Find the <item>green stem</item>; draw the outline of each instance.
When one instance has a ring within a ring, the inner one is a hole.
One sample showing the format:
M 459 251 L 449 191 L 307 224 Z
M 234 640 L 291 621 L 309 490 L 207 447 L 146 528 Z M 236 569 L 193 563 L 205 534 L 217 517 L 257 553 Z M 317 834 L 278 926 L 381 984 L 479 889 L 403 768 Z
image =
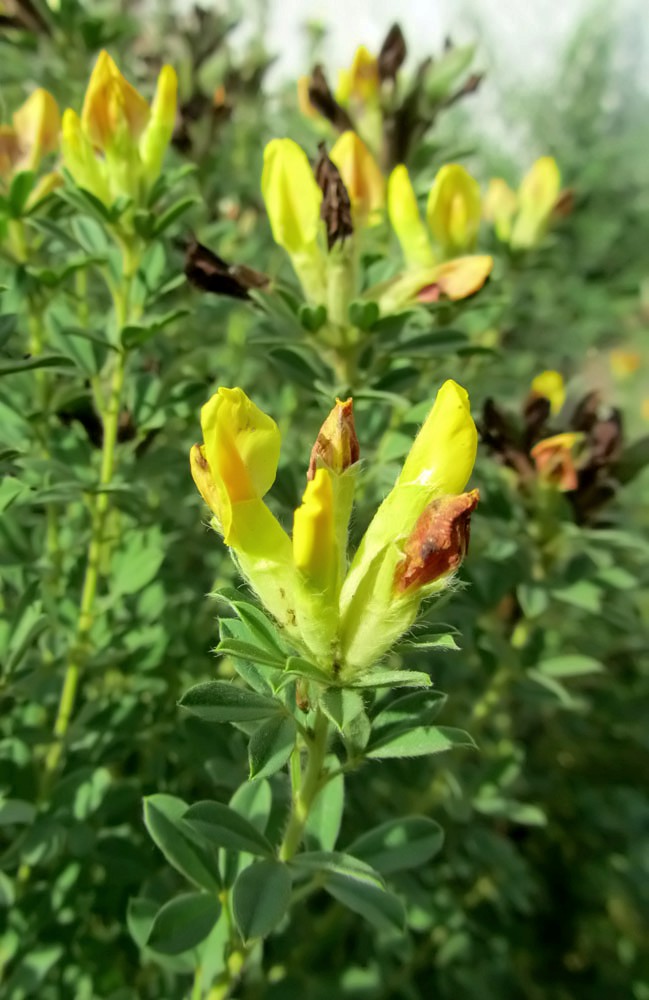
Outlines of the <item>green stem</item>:
M 280 849 L 279 856 L 281 860 L 288 861 L 294 856 L 301 842 L 312 804 L 321 786 L 329 732 L 329 724 L 325 715 L 317 708 L 312 738 L 307 744 L 308 756 L 307 763 L 303 776 L 299 770 L 299 761 L 296 769 L 293 759 L 291 765 L 292 791 L 292 800 L 290 817 Z
M 67 732 L 74 709 L 80 677 L 90 654 L 89 639 L 95 612 L 95 602 L 101 570 L 102 556 L 104 549 L 106 527 L 110 506 L 108 489 L 114 474 L 118 428 L 127 357 L 126 353 L 122 348 L 116 353 L 106 408 L 102 414 L 103 439 L 98 492 L 93 507 L 90 539 L 75 636 L 66 670 L 53 732 L 54 739 L 45 760 L 44 789 L 48 790 L 51 780 L 59 765 Z M 131 274 L 125 274 L 120 287 L 116 289 L 114 297 L 118 336 L 128 320 L 132 279 Z

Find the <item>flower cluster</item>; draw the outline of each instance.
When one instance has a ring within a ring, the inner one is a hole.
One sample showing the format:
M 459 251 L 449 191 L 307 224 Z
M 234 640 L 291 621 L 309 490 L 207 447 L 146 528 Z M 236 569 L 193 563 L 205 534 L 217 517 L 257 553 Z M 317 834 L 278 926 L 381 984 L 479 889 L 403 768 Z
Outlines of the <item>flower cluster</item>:
M 212 524 L 222 535 L 244 577 L 297 648 L 316 665 L 343 682 L 375 664 L 414 622 L 423 598 L 444 588 L 462 561 L 468 547 L 470 515 L 478 503 L 478 491 L 463 492 L 472 472 L 478 439 L 465 389 L 449 380 L 439 390 L 434 405 L 413 444 L 395 484 L 376 513 L 350 563 L 347 554 L 347 534 L 359 464 L 359 448 L 354 427 L 352 401 L 338 402 L 324 423 L 312 451 L 302 503 L 294 515 L 291 538 L 263 500 L 275 478 L 280 449 L 280 432 L 274 421 L 256 407 L 240 388 L 222 388 L 202 407 L 201 420 L 204 442 L 191 450 L 191 468 L 196 485 L 214 515 Z

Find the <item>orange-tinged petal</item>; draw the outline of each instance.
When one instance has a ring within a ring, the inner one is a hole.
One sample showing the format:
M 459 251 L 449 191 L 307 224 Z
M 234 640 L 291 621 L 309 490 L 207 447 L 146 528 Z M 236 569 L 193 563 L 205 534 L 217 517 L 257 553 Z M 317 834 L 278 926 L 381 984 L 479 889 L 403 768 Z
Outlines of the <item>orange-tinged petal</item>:
M 394 587 L 397 594 L 424 587 L 454 572 L 458 569 L 468 550 L 470 531 L 470 518 L 479 501 L 479 490 L 473 490 L 467 493 L 435 499 L 424 510 L 404 545 L 404 557 L 395 570 Z
M 379 167 L 367 147 L 354 131 L 346 131 L 338 139 L 331 150 L 330 158 L 339 170 L 351 201 L 355 221 L 362 224 L 366 223 L 373 224 L 379 221 L 385 201 L 385 181 Z
M 578 488 L 578 472 L 576 464 L 575 450 L 584 442 L 584 435 L 579 432 L 565 432 L 540 441 L 532 448 L 530 453 L 540 478 L 546 482 L 553 485 L 561 491 L 572 491 Z

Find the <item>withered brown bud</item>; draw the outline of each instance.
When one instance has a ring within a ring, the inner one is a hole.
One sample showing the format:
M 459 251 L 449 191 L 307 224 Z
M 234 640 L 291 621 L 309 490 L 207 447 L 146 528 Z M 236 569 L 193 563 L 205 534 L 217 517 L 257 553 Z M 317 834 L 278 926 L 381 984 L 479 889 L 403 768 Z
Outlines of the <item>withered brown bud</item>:
M 353 411 L 353 401 L 351 397 L 345 401 L 336 400 L 336 404 L 322 425 L 312 450 L 307 475 L 308 481 L 313 479 L 319 464 L 323 464 L 335 473 L 340 475 L 359 460 L 360 452 L 359 444 L 355 429 Z
M 316 65 L 312 72 L 308 87 L 308 97 L 311 104 L 320 114 L 333 124 L 336 129 L 341 132 L 354 129 L 354 124 L 346 110 L 335 100 L 321 65 Z
M 405 60 L 407 52 L 405 39 L 398 23 L 394 23 L 388 31 L 378 56 L 378 69 L 380 81 L 395 80 L 398 71 Z
M 396 568 L 394 582 L 395 591 L 402 594 L 413 588 L 419 588 L 431 583 L 443 576 L 458 569 L 468 550 L 470 534 L 470 518 L 479 501 L 479 490 L 473 490 L 467 493 L 440 498 L 431 502 L 420 516 L 404 547 L 404 558 Z
M 326 227 L 328 250 L 332 249 L 336 242 L 341 241 L 353 234 L 353 229 L 350 198 L 338 169 L 328 156 L 324 142 L 318 145 L 319 155 L 314 167 L 315 179 L 323 194 L 320 213 Z
M 593 426 L 588 437 L 589 455 L 589 464 L 601 467 L 606 467 L 615 463 L 620 457 L 622 451 L 623 437 L 622 419 L 619 410 L 613 408 L 607 416 L 597 420 Z
M 208 248 L 193 239 L 186 250 L 184 272 L 189 282 L 200 290 L 239 299 L 248 299 L 250 289 L 262 289 L 268 286 L 269 280 L 267 276 L 244 265 L 230 265 Z

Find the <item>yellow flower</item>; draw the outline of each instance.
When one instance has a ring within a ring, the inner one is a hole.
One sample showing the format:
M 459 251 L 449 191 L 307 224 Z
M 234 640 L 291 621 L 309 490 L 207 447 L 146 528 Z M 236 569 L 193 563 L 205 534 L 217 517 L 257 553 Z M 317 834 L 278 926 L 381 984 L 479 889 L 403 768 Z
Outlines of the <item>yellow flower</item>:
M 361 45 L 356 50 L 350 68 L 340 71 L 335 95 L 338 102 L 345 105 L 353 101 L 361 103 L 366 103 L 376 100 L 378 96 L 380 85 L 378 62 L 377 58 L 372 55 L 365 46 Z
M 477 450 L 477 430 L 471 416 L 468 395 L 456 382 L 449 380 L 440 389 L 434 404 L 412 447 L 394 487 L 380 506 L 365 534 L 348 571 L 341 592 L 340 652 L 344 674 L 353 674 L 370 666 L 413 624 L 424 594 L 442 587 L 461 561 L 459 540 L 466 534 L 466 524 L 454 536 L 447 524 L 453 520 L 447 503 L 438 503 L 424 526 L 433 539 L 444 524 L 458 543 L 455 548 L 451 540 L 446 544 L 448 560 L 437 564 L 441 574 L 436 577 L 430 567 L 417 586 L 402 586 L 403 571 L 399 569 L 415 542 L 409 542 L 416 531 L 419 520 L 431 503 L 461 494 L 471 474 Z M 476 494 L 464 506 L 469 515 L 477 502 Z M 461 519 L 461 511 L 456 507 L 454 517 Z M 435 519 L 442 519 L 434 529 Z
M 512 222 L 518 207 L 518 200 L 516 194 L 502 178 L 494 178 L 489 181 L 488 189 L 483 204 L 483 217 L 494 226 L 497 238 L 503 242 L 509 242 L 512 226 Z
M 537 160 L 522 180 L 518 193 L 518 213 L 513 223 L 511 235 L 511 244 L 514 249 L 525 249 L 535 246 L 545 234 L 551 215 L 560 193 L 561 178 L 558 166 L 554 158 L 547 156 Z
M 149 118 L 149 105 L 142 95 L 126 80 L 109 54 L 103 49 L 99 55 L 89 81 L 81 114 L 82 127 L 92 144 L 104 153 L 128 137 L 135 145 L 143 133 Z
M 430 192 L 427 205 L 427 217 L 430 228 L 445 257 L 452 257 L 472 249 L 476 243 L 481 214 L 481 197 L 478 183 L 460 164 L 449 164 L 441 168 L 437 174 Z
M 553 370 L 548 370 L 541 373 L 534 378 L 531 385 L 531 390 L 534 395 L 544 397 L 549 400 L 551 413 L 556 415 L 562 408 L 566 397 L 565 384 L 561 373 Z
M 609 352 L 609 361 L 611 370 L 616 377 L 622 379 L 634 374 L 639 369 L 642 360 L 639 352 L 622 349 L 615 349 Z
M 535 463 L 537 472 L 541 480 L 563 492 L 574 491 L 578 486 L 578 472 L 575 453 L 578 448 L 584 441 L 584 434 L 579 432 L 564 432 L 540 441 L 532 448 L 530 453 Z
M 367 147 L 354 131 L 346 131 L 338 139 L 331 150 L 330 158 L 339 170 L 346 189 L 350 197 L 355 224 L 362 225 L 367 224 L 372 225 L 380 220 L 385 201 L 385 182 L 379 167 Z
M 524 177 L 516 194 L 502 178 L 495 178 L 490 181 L 483 205 L 483 217 L 494 225 L 497 239 L 510 244 L 513 249 L 528 249 L 537 245 L 546 233 L 553 211 L 560 203 L 560 171 L 554 158 L 547 156 L 537 160 Z
M 407 168 L 403 165 L 399 165 L 393 169 L 388 181 L 387 202 L 389 220 L 400 244 L 407 264 L 412 267 L 430 267 L 434 262 L 434 255 L 429 237 L 420 215 L 416 198 Z
M 326 468 L 319 468 L 308 482 L 303 496 L 302 505 L 295 511 L 293 529 L 293 552 L 296 566 L 313 588 L 324 593 L 330 592 L 335 588 L 339 562 L 334 517 L 332 476 Z
M 287 251 L 307 297 L 314 302 L 323 302 L 326 296 L 325 269 L 325 256 L 318 243 L 321 226 L 320 210 L 322 201 L 322 193 L 316 182 L 311 166 L 304 151 L 289 138 L 271 140 L 265 148 L 261 188 L 274 239 L 277 244 Z
M 88 190 L 109 207 L 120 196 L 130 197 L 137 203 L 143 202 L 160 173 L 163 157 L 171 139 L 176 115 L 177 81 L 174 69 L 164 65 L 159 75 L 155 98 L 151 107 L 145 99 L 123 76 L 114 61 L 106 51 L 101 51 L 91 75 L 80 118 L 69 108 L 63 116 L 62 152 L 65 164 L 77 184 Z
M 493 258 L 488 255 L 471 255 L 458 258 L 425 268 L 411 271 L 379 287 L 379 293 L 376 298 L 382 315 L 389 315 L 402 309 L 407 308 L 415 302 L 431 303 L 446 299 L 453 301 L 458 301 L 473 295 L 483 287 L 493 269 Z
M 477 436 L 465 390 L 450 380 L 440 390 L 433 408 L 416 439 L 394 487 L 376 513 L 347 572 L 347 529 L 358 462 L 358 444 L 353 426 L 351 401 L 339 402 L 323 424 L 314 447 L 302 504 L 295 512 L 292 543 L 262 499 L 275 478 L 280 444 L 278 427 L 238 389 L 220 389 L 201 411 L 204 445 L 195 445 L 191 453 L 192 474 L 202 497 L 215 514 L 215 524 L 234 553 L 241 572 L 297 647 L 321 668 L 345 681 L 374 664 L 415 620 L 423 596 L 443 588 L 468 550 L 469 519 L 478 502 L 477 491 L 462 495 L 475 459 Z
M 0 125 L 0 188 L 8 188 L 14 176 L 23 171 L 38 171 L 43 158 L 57 149 L 60 129 L 60 116 L 56 101 L 45 89 L 36 89 L 19 109 L 13 114 L 12 125 Z M 53 189 L 62 182 L 58 174 L 50 173 L 41 178 L 31 192 L 24 209 L 28 212 Z

